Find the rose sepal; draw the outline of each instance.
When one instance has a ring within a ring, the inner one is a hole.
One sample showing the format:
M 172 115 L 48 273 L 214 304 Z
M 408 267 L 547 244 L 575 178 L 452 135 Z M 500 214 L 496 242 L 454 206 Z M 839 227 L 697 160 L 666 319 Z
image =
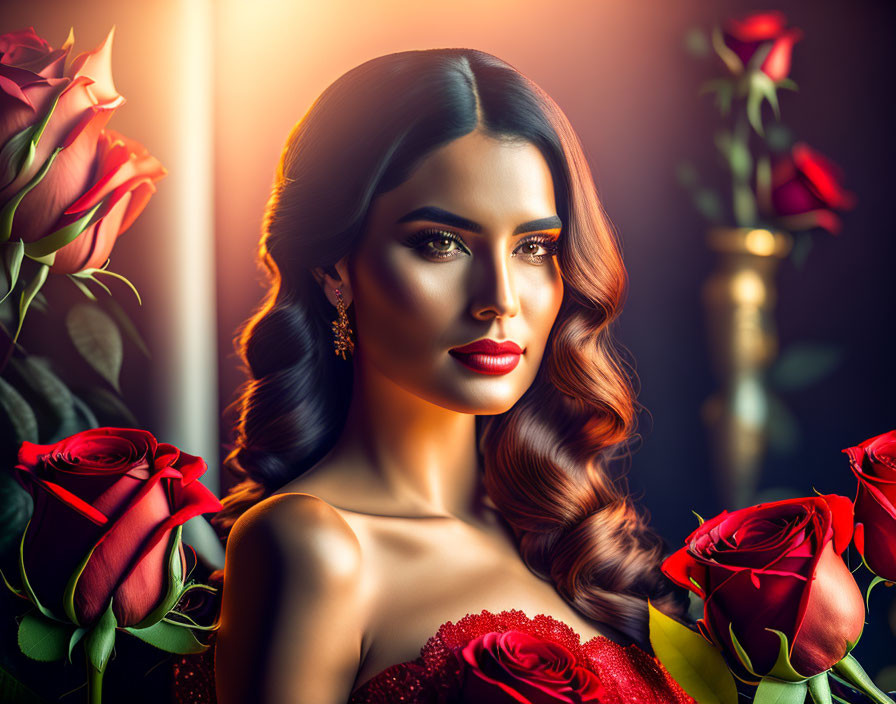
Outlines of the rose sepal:
M 830 683 L 828 677 L 828 672 L 822 672 L 807 681 L 809 693 L 815 704 L 833 704 Z
M 735 681 L 720 651 L 699 634 L 657 609 L 648 600 L 650 642 L 656 656 L 673 678 L 697 701 L 718 704 L 737 704 L 738 695 Z
M 107 608 L 99 619 L 86 634 L 84 641 L 85 658 L 88 677 L 88 704 L 102 704 L 102 679 L 115 641 L 117 622 L 113 609 L 113 602 L 111 598 Z
M 23 532 L 19 548 L 19 560 L 18 558 L 19 573 L 22 584 L 22 590 L 28 599 L 38 610 L 42 615 L 51 620 L 68 625 L 68 621 L 53 614 L 49 609 L 42 605 L 35 593 L 28 580 L 24 563 L 24 543 L 31 520 L 30 518 Z
M 766 677 L 761 680 L 754 697 L 753 704 L 804 704 L 808 689 L 807 682 L 789 682 Z
M 866 591 L 865 599 L 866 603 L 866 608 L 870 611 L 870 595 L 873 588 L 877 585 L 883 582 L 890 586 L 894 584 L 891 580 L 875 575 L 868 587 Z
M 780 110 L 776 90 L 776 85 L 772 78 L 762 71 L 758 70 L 749 73 L 749 85 L 746 110 L 749 122 L 757 134 L 763 137 L 765 136 L 761 116 L 761 108 L 764 101 L 768 101 L 772 108 L 776 119 L 780 122 Z
M 153 625 L 158 622 L 171 611 L 186 591 L 183 576 L 183 567 L 180 556 L 180 550 L 182 531 L 182 525 L 178 525 L 172 532 L 169 544 L 166 563 L 169 567 L 167 589 L 166 594 L 156 607 L 142 620 L 132 627 L 136 629 L 142 629 Z
M 72 86 L 70 82 L 54 97 L 50 106 L 40 123 L 28 126 L 8 139 L 0 152 L 0 164 L 5 165 L 4 182 L 0 187 L 4 188 L 15 181 L 18 177 L 32 165 L 39 141 L 57 106 L 61 95 Z
M 0 304 L 7 298 L 14 289 L 17 282 L 21 267 L 21 264 L 24 258 L 24 242 L 20 240 L 7 245 L 6 257 L 6 261 L 9 271 L 9 287 L 6 293 L 0 299 Z
M 25 244 L 25 253 L 29 258 L 36 259 L 53 253 L 75 240 L 91 225 L 102 218 L 106 214 L 106 210 L 103 206 L 110 202 L 108 198 L 94 206 L 77 220 L 34 241 Z
M 893 700 L 885 693 L 874 685 L 871 679 L 858 662 L 851 654 L 847 654 L 844 658 L 834 665 L 832 670 L 852 686 L 865 694 L 878 704 L 893 704 Z
M 142 305 L 142 299 L 136 287 L 124 276 L 106 269 L 110 261 L 108 258 L 102 268 L 87 268 L 68 276 L 76 283 L 80 283 L 74 279 L 80 278 L 92 281 L 102 287 L 108 293 L 112 296 L 111 292 L 104 284 L 94 277 L 95 274 L 103 274 L 111 276 L 124 282 L 134 293 L 138 301 L 138 305 Z
M 65 589 L 63 593 L 63 607 L 69 620 L 77 626 L 82 626 L 76 614 L 74 603 L 74 594 L 76 590 L 78 582 L 90 559 L 99 545 L 98 541 L 88 552 L 73 572 L 68 581 Z
M 21 294 L 19 304 L 19 316 L 17 328 L 12 340 L 12 344 L 15 344 L 21 331 L 22 326 L 28 309 L 31 303 L 45 282 L 49 272 L 49 265 L 41 263 L 35 276 L 30 280 L 25 289 Z
M 114 644 L 117 621 L 113 610 L 112 599 L 110 599 L 109 604 L 96 623 L 86 633 L 84 639 L 84 647 L 90 664 L 100 673 L 104 672 Z
M 9 200 L 0 212 L 0 243 L 6 243 L 11 237 L 13 217 L 18 206 L 21 201 L 28 192 L 38 185 L 47 173 L 58 155 L 64 147 L 57 147 L 49 156 L 42 167 L 22 189 Z
M 738 75 L 744 71 L 744 67 L 743 63 L 736 53 L 725 44 L 723 35 L 720 25 L 714 25 L 711 35 L 711 42 L 714 50 L 733 75 Z

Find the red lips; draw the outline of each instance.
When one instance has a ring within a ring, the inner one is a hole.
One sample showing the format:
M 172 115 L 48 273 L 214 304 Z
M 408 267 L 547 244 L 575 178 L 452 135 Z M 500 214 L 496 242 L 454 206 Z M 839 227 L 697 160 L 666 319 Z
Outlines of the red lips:
M 450 349 L 449 353 L 467 367 L 476 372 L 491 375 L 500 375 L 508 373 L 516 367 L 523 351 L 517 344 L 509 340 L 500 342 L 489 339 L 482 339 L 463 346 Z

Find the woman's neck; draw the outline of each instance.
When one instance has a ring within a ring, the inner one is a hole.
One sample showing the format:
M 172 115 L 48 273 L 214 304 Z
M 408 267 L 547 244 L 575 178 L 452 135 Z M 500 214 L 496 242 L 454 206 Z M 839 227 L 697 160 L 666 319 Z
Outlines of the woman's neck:
M 348 465 L 373 474 L 383 489 L 408 516 L 452 516 L 465 520 L 480 514 L 485 495 L 481 483 L 476 446 L 475 415 L 450 410 L 428 402 L 399 386 L 366 364 L 356 364 L 352 397 L 345 426 L 331 456 L 344 466 Z

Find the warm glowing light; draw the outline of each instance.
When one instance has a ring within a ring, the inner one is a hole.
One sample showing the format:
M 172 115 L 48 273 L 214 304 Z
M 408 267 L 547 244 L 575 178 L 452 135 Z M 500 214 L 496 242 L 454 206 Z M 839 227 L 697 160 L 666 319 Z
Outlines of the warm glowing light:
M 731 280 L 731 289 L 732 297 L 737 304 L 742 305 L 760 306 L 764 304 L 767 292 L 766 287 L 760 275 L 754 271 L 745 269 L 738 272 Z
M 770 256 L 775 252 L 776 246 L 776 241 L 773 233 L 764 229 L 754 229 L 746 234 L 744 241 L 744 246 L 749 252 L 758 256 Z
M 172 233 L 179 249 L 177 255 L 167 258 L 168 282 L 175 305 L 168 322 L 171 368 L 165 374 L 167 385 L 163 397 L 167 402 L 162 436 L 185 451 L 203 456 L 210 468 L 201 480 L 215 493 L 219 492 L 217 427 L 214 420 L 217 416 L 217 336 L 215 323 L 212 143 L 213 125 L 212 87 L 214 83 L 213 48 L 213 6 L 210 0 L 180 0 L 180 22 L 173 34 L 172 44 L 178 47 L 180 65 L 189 69 L 171 79 L 172 103 L 177 109 L 178 141 L 169 166 L 175 202 L 177 232 Z

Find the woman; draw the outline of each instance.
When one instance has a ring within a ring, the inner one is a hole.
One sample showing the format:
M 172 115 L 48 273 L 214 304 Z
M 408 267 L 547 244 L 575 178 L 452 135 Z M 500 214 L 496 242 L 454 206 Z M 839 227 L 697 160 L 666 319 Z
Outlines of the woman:
M 228 464 L 243 480 L 226 499 L 218 524 L 229 533 L 215 667 L 219 702 L 302 702 L 389 701 L 436 701 L 435 690 L 460 672 L 424 673 L 420 649 L 435 632 L 457 637 L 456 620 L 482 631 L 485 617 L 500 631 L 532 629 L 536 614 L 574 640 L 611 647 L 614 641 L 646 644 L 647 597 L 669 612 L 681 611 L 680 598 L 658 572 L 663 549 L 606 465 L 633 433 L 635 401 L 607 329 L 618 312 L 626 286 L 625 270 L 576 135 L 555 102 L 516 70 L 489 54 L 464 48 L 399 52 L 365 62 L 326 88 L 287 140 L 265 217 L 260 256 L 272 278 L 268 299 L 242 331 L 240 345 L 250 378 L 241 395 L 238 439 Z M 560 701 L 599 701 L 592 690 Z M 677 701 L 662 681 L 656 701 Z

